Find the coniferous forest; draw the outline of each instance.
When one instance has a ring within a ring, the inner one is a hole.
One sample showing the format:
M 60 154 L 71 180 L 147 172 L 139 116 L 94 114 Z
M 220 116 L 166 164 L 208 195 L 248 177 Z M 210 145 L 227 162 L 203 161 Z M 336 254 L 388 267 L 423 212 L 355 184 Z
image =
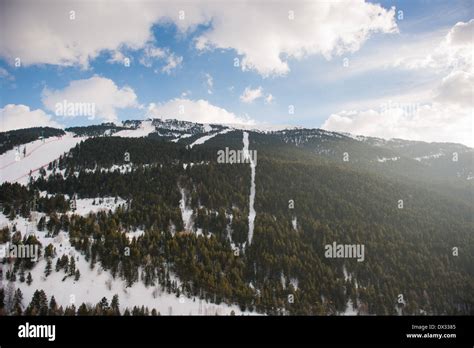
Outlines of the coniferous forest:
M 365 155 L 374 148 L 347 138 L 338 141 L 329 133 L 324 136 L 335 142 L 332 155 L 317 154 L 314 149 L 323 142 L 296 147 L 289 139 L 302 138 L 298 131 L 265 133 L 249 132 L 250 149 L 258 152 L 255 180 L 255 216 L 253 238 L 249 243 L 249 198 L 251 183 L 251 165 L 244 163 L 217 163 L 217 151 L 224 148 L 241 150 L 243 132 L 238 130 L 215 136 L 201 145 L 190 147 L 191 140 L 171 142 L 158 136 L 127 138 L 113 136 L 95 137 L 97 129 L 85 129 L 77 134 L 95 133 L 30 178 L 27 185 L 5 182 L 0 187 L 2 212 L 9 221 L 21 218 L 32 220 L 36 213 L 35 228 L 52 238 L 66 232 L 72 246 L 87 262 L 91 270 L 99 267 L 116 279 L 123 279 L 128 289 L 141 282 L 148 288 L 158 287 L 164 293 L 217 304 L 236 305 L 241 311 L 273 315 L 337 315 L 351 310 L 360 315 L 472 314 L 474 301 L 474 264 L 473 207 L 465 191 L 472 193 L 472 185 L 461 180 L 455 181 L 433 176 L 421 169 L 419 177 L 410 178 L 407 174 L 418 170 L 419 162 L 406 160 L 405 168 L 381 168 L 370 164 L 362 165 Z M 57 305 L 55 298 L 41 289 L 36 290 L 30 302 L 24 303 L 21 290 L 14 287 L 16 280 L 36 285 L 30 274 L 40 260 L 46 261 L 43 277 L 58 273 L 67 281 L 80 281 L 82 275 L 76 267 L 77 258 L 57 251 L 58 245 L 44 245 L 32 234 L 24 235 L 12 223 L 1 230 L 1 241 L 24 245 L 39 244 L 42 251 L 39 260 L 3 259 L 3 278 L 8 284 L 0 294 L 2 314 L 25 315 L 154 315 L 164 314 L 149 306 L 119 307 L 119 295 L 93 303 L 78 301 L 69 306 Z M 363 262 L 351 257 L 327 258 L 324 247 L 333 243 L 364 245 L 365 252 Z M 107 197 L 114 197 L 117 207 L 84 214 L 76 213 L 77 202 L 92 198 L 97 205 Z M 350 152 L 353 161 L 342 162 L 337 147 Z M 187 222 L 182 211 L 183 205 L 191 212 Z M 142 229 L 142 234 L 129 238 L 128 233 Z

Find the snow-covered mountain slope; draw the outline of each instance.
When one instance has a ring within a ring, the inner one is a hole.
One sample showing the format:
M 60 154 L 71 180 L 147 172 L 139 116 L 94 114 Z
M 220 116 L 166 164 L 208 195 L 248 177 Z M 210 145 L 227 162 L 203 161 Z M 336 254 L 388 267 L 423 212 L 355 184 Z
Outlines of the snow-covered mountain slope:
M 138 127 L 120 131 L 112 135 L 115 135 L 113 136 L 126 137 L 135 138 L 148 136 L 151 133 L 155 131 L 155 127 L 153 124 L 152 120 L 144 120 L 146 121 L 142 121 Z
M 188 146 L 191 148 L 197 145 L 199 145 L 203 144 L 212 138 L 218 135 L 221 135 L 229 132 L 232 129 L 227 128 L 222 131 L 203 136 L 198 139 Z
M 229 315 L 232 311 L 236 314 L 256 315 L 254 312 L 242 312 L 238 306 L 232 305 L 211 303 L 195 297 L 178 296 L 166 292 L 159 286 L 152 286 L 146 287 L 142 281 L 135 282 L 131 287 L 127 287 L 125 281 L 117 277 L 113 278 L 109 271 L 103 269 L 98 262 L 92 270 L 82 254 L 71 245 L 68 233 L 60 232 L 56 237 L 48 237 L 47 232 L 38 231 L 36 227 L 37 222 L 45 214 L 34 212 L 32 221 L 18 216 L 11 222 L 5 215 L 0 213 L 0 228 L 7 226 L 11 228 L 14 224 L 22 236 L 32 234 L 36 236 L 44 248 L 52 243 L 57 255 L 52 259 L 53 268 L 58 259 L 64 255 L 75 258 L 76 269 L 80 271 L 80 277 L 77 281 L 71 276 L 66 277 L 63 269 L 58 272 L 54 270 L 47 278 L 44 273 L 47 262 L 42 256 L 31 271 L 33 282 L 29 285 L 25 282 L 21 282 L 17 279 L 13 284 L 17 289 L 21 289 L 24 297 L 22 302 L 25 307 L 29 304 L 34 293 L 38 289 L 44 290 L 48 297 L 54 296 L 58 304 L 65 307 L 75 304 L 77 308 L 82 303 L 95 305 L 105 296 L 109 301 L 116 293 L 119 297 L 119 301 L 122 312 L 127 308 L 147 306 L 150 310 L 154 308 L 162 315 Z M 95 206 L 99 210 L 101 206 L 108 208 L 104 204 Z M 85 209 L 82 213 L 86 213 L 89 209 Z M 174 278 L 179 284 L 179 279 Z M 142 233 L 136 233 L 137 237 Z M 8 270 L 4 268 L 4 273 Z
M 69 132 L 65 135 L 60 137 L 52 137 L 42 140 L 38 140 L 25 144 L 19 146 L 0 155 L 0 182 L 17 182 L 21 184 L 27 184 L 28 182 L 30 173 L 34 175 L 43 167 L 47 166 L 51 162 L 57 159 L 77 144 L 86 138 L 73 136 L 75 135 Z

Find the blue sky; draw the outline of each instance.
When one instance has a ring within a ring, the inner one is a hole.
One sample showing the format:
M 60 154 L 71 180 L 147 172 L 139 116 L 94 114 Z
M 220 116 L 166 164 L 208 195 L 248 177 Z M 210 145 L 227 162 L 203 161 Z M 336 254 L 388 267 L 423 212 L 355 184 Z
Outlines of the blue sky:
M 214 21 L 196 20 L 196 24 L 182 31 L 173 20 L 151 22 L 149 38 L 140 41 L 132 48 L 119 41 L 116 51 L 132 60 L 128 68 L 121 63 L 110 63 L 112 50 L 105 48 L 87 59 L 88 67 L 73 59 L 66 63 L 54 63 L 55 57 L 36 58 L 33 51 L 28 62 L 19 67 L 13 65 L 15 42 L 9 42 L 0 48 L 1 93 L 0 108 L 10 104 L 27 106 L 32 110 L 42 110 L 54 121 L 64 126 L 92 124 L 110 120 L 99 115 L 93 119 L 86 117 L 68 117 L 56 116 L 43 100 L 44 90 L 56 91 L 58 96 L 74 81 L 91 79 L 95 76 L 113 81 L 117 88 L 131 87 L 137 100 L 124 107 L 114 107 L 115 121 L 143 118 L 151 105 L 163 105 L 176 98 L 193 101 L 204 100 L 210 105 L 224 109 L 239 119 L 250 119 L 257 123 L 267 123 L 316 127 L 327 126 L 330 115 L 350 110 L 359 113 L 379 107 L 381 100 L 395 100 L 422 105 L 433 103 L 429 95 L 452 70 L 447 67 L 411 67 L 432 54 L 457 22 L 469 23 L 473 16 L 473 1 L 373 1 L 388 12 L 392 6 L 396 7 L 393 17 L 398 33 L 383 29 L 373 29 L 356 49 L 336 52 L 339 47 L 335 47 L 330 57 L 326 57 L 317 50 L 299 56 L 283 51 L 279 54 L 288 66 L 287 72 L 265 73 L 263 57 L 257 68 L 234 67 L 234 58 L 244 59 L 254 53 L 245 50 L 249 47 L 258 53 L 258 44 L 245 46 L 246 37 L 237 38 L 235 46 L 227 36 L 239 35 L 232 31 L 214 29 Z M 146 45 L 166 51 L 163 57 L 150 58 L 151 66 L 140 64 Z M 211 49 L 198 49 L 196 43 L 202 35 L 214 31 L 222 38 L 214 39 Z M 260 87 L 261 96 L 250 102 L 243 102 L 241 97 L 245 89 L 256 90 Z M 182 62 L 168 72 L 162 71 L 170 55 L 182 58 Z M 88 45 L 89 39 L 86 33 L 75 45 Z M 2 23 L 2 31 L 12 31 L 13 22 Z M 58 52 L 71 46 L 65 36 L 65 47 L 58 47 Z M 217 18 L 221 12 L 211 9 L 209 13 Z M 226 12 L 233 12 L 233 2 L 229 2 Z M 295 114 L 288 114 L 289 105 L 294 105 Z M 462 67 L 463 72 L 473 74 L 470 67 Z M 258 40 L 258 31 L 247 40 Z M 36 23 L 29 21 L 28 26 L 34 31 Z M 208 76 L 212 76 L 212 87 L 207 84 Z M 18 40 L 15 45 L 24 45 L 29 43 Z M 399 10 L 403 10 L 403 19 L 399 20 Z M 271 103 L 263 100 L 271 94 Z M 338 25 L 328 27 L 337 32 Z M 365 129 L 355 127 L 354 133 Z M 345 57 L 349 66 L 343 66 Z M 416 96 L 411 101 L 407 95 Z M 413 137 L 407 131 L 405 137 Z M 34 6 L 31 1 L 25 6 Z M 414 137 L 425 137 L 417 133 Z M 305 9 L 304 1 L 301 10 Z

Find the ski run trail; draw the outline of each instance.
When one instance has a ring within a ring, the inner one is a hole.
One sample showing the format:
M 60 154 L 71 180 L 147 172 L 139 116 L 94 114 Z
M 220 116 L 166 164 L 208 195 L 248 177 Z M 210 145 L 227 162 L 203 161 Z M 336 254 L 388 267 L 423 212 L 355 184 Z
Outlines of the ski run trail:
M 250 160 L 251 174 L 251 183 L 249 203 L 249 224 L 248 241 L 248 245 L 250 245 L 253 239 L 254 225 L 256 214 L 254 207 L 256 187 L 255 186 L 255 181 L 256 165 L 252 159 L 249 150 L 249 136 L 248 132 L 243 132 L 243 145 L 244 143 L 243 153 L 246 159 Z
M 56 160 L 62 155 L 67 152 L 77 144 L 87 138 L 83 137 L 75 137 L 74 134 L 68 132 L 64 135 L 59 137 L 52 137 L 42 140 L 36 140 L 32 142 L 18 146 L 13 149 L 6 152 L 0 156 L 0 183 L 5 182 L 18 183 L 25 185 L 28 183 L 30 174 L 34 177 L 39 176 L 39 170 L 45 167 L 51 162 Z M 22 153 L 26 148 L 26 156 Z
M 220 132 L 215 133 L 208 135 L 206 135 L 198 139 L 191 144 L 189 146 L 190 149 L 196 145 L 200 145 L 203 144 L 210 139 L 218 135 L 227 133 L 232 130 L 231 128 L 227 128 Z

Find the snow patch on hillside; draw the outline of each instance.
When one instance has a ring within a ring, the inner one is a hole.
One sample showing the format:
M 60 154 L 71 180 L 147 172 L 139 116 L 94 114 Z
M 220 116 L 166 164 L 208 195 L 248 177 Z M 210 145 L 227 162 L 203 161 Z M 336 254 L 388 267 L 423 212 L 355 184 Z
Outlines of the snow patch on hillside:
M 134 138 L 145 137 L 149 135 L 151 133 L 155 131 L 155 126 L 151 123 L 154 121 L 150 120 L 146 120 L 142 121 L 139 127 L 135 129 L 129 129 L 120 131 L 114 134 L 114 136 L 123 137 Z
M 399 157 L 390 157 L 392 158 L 383 157 L 381 158 L 377 157 L 377 161 L 383 163 L 389 161 L 396 161 L 401 158 Z
M 180 206 L 184 228 L 185 231 L 191 231 L 193 226 L 192 221 L 193 210 L 188 207 L 186 203 L 187 202 L 186 197 L 187 199 L 186 194 L 184 188 L 180 188 L 181 195 Z
M 223 130 L 224 131 L 214 133 L 209 135 L 204 136 L 198 139 L 188 146 L 191 148 L 197 145 L 199 145 L 203 144 L 210 139 L 218 135 L 224 134 L 227 133 L 233 129 L 227 128 Z
M 292 222 L 292 226 L 295 231 L 297 230 L 297 217 L 293 217 Z
M 22 145 L 17 148 L 8 151 L 0 156 L 0 183 L 7 182 L 16 182 L 24 185 L 28 184 L 30 171 L 33 177 L 39 176 L 39 170 L 58 158 L 82 141 L 87 137 L 74 137 L 73 133 L 67 132 L 64 136 L 58 137 L 53 137 L 42 140 L 38 140 Z M 26 148 L 26 156 L 23 155 Z
M 253 239 L 254 225 L 256 214 L 254 207 L 256 189 L 255 184 L 256 165 L 252 159 L 252 156 L 250 156 L 249 147 L 249 136 L 248 132 L 243 132 L 243 142 L 244 146 L 243 150 L 244 158 L 250 161 L 251 173 L 251 184 L 249 202 L 249 224 L 248 241 L 248 245 L 250 245 Z
M 44 272 L 46 265 L 46 261 L 42 256 L 31 271 L 33 282 L 28 286 L 26 282 L 22 283 L 18 279 L 14 284 L 15 288 L 20 288 L 24 297 L 23 304 L 25 308 L 30 302 L 34 292 L 38 289 L 44 290 L 48 297 L 54 296 L 58 304 L 64 307 L 69 306 L 74 303 L 76 308 L 83 303 L 95 304 L 105 297 L 110 301 L 116 293 L 119 297 L 120 306 L 122 313 L 127 306 L 130 310 L 134 306 L 147 306 L 150 310 L 154 308 L 162 315 L 229 315 L 233 310 L 236 315 L 244 314 L 251 315 L 257 314 L 252 312 L 242 312 L 237 305 L 215 304 L 194 297 L 190 298 L 183 295 L 179 297 L 162 290 L 160 286 L 151 286 L 147 287 L 140 281 L 127 288 L 125 281 L 118 278 L 113 278 L 109 271 L 103 269 L 98 262 L 91 271 L 90 263 L 85 260 L 84 256 L 71 246 L 68 233 L 61 231 L 57 236 L 49 237 L 47 232 L 36 231 L 36 222 L 43 213 L 36 213 L 32 221 L 18 216 L 14 221 L 9 221 L 5 215 L 0 214 L 0 226 L 11 226 L 15 224 L 22 233 L 34 234 L 41 243 L 43 248 L 50 244 L 54 246 L 57 255 L 52 259 L 52 267 L 62 255 L 75 258 L 76 268 L 81 274 L 79 280 L 75 281 L 73 277 L 65 277 L 64 271 L 57 272 L 53 269 L 52 273 L 46 278 Z M 4 265 L 4 273 L 9 266 Z M 3 282 L 2 286 L 7 286 L 7 282 Z
M 441 152 L 439 153 L 433 154 L 417 157 L 413 158 L 416 160 L 422 162 L 420 161 L 431 159 L 437 159 L 445 155 Z
M 114 211 L 121 205 L 127 204 L 125 200 L 119 197 L 116 198 L 112 197 L 100 197 L 98 198 L 93 198 L 75 199 L 75 203 L 76 207 L 70 214 L 75 214 L 83 216 L 87 215 L 91 213 L 96 213 L 100 211 L 107 211 L 111 210 Z

